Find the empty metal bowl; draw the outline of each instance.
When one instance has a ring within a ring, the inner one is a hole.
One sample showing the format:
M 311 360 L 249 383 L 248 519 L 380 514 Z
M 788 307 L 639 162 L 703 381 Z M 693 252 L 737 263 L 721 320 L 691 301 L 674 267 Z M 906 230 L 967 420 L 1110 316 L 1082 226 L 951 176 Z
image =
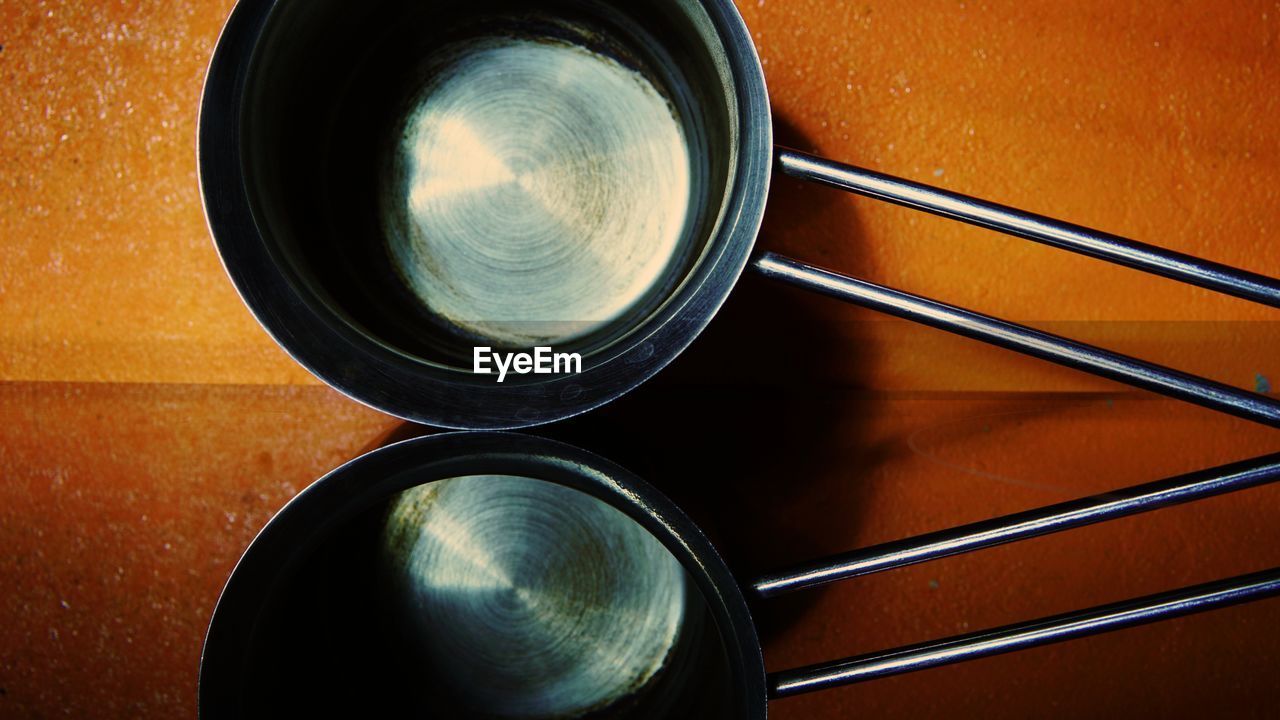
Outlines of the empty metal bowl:
M 338 468 L 292 500 L 255 539 L 233 572 L 214 611 L 201 663 L 199 703 L 202 718 L 422 716 L 448 718 L 763 718 L 765 697 L 763 661 L 745 601 L 719 556 L 690 520 L 656 490 L 612 463 L 570 446 L 533 437 L 504 434 L 449 434 L 411 440 L 382 448 Z
M 407 419 L 452 428 L 497 429 L 551 422 L 601 405 L 645 381 L 680 353 L 713 317 L 747 263 L 764 210 L 772 162 L 789 175 L 950 217 L 1280 308 L 1280 281 L 1008 207 L 774 146 L 763 74 L 744 24 L 730 0 L 655 0 L 643 3 L 564 0 L 529 5 L 481 0 L 466 2 L 241 0 L 228 22 L 211 65 L 201 111 L 200 170 L 207 214 L 224 264 L 251 310 L 289 353 L 326 382 L 360 401 Z M 762 275 L 870 308 L 1278 427 L 1280 401 L 765 252 L 749 262 Z M 547 374 L 479 374 L 475 354 L 540 348 L 567 358 Z
M 210 68 L 201 111 L 200 168 L 206 211 L 224 264 L 249 307 L 288 353 L 325 381 L 358 400 L 405 418 L 445 427 L 504 428 L 553 421 L 602 404 L 644 381 L 675 357 L 714 315 L 747 261 L 761 219 L 772 160 L 771 129 L 763 76 L 745 28 L 732 3 L 683 0 L 631 3 L 582 0 L 528 4 L 474 0 L 464 2 L 240 0 L 228 21 Z M 510 350 L 543 346 L 582 357 L 582 373 L 496 377 L 473 373 L 474 347 Z
M 762 600 L 789 592 L 1188 502 L 1280 479 L 1280 455 L 1272 455 L 811 560 L 740 585 L 690 518 L 652 487 L 613 463 L 562 443 L 512 433 L 454 433 L 401 442 L 364 455 L 326 475 L 289 503 L 254 540 L 228 581 L 212 618 L 201 664 L 199 706 L 204 720 L 280 717 L 645 718 L 765 718 L 768 698 L 781 698 L 1096 634 L 1280 594 L 1280 568 L 996 628 L 765 674 L 759 641 L 743 593 Z

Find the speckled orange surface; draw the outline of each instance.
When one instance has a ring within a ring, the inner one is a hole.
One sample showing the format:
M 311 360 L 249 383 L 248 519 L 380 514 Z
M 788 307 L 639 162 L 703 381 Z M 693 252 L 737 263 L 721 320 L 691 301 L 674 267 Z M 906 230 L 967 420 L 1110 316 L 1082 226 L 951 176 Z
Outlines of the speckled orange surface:
M 218 590 L 239 552 L 274 509 L 312 478 L 384 437 L 397 423 L 335 395 L 291 362 L 254 323 L 223 273 L 204 226 L 195 180 L 194 133 L 201 77 L 230 1 L 0 2 L 0 717 L 193 717 L 200 640 Z M 1280 3 L 1133 0 L 932 2 L 744 0 L 741 5 L 766 65 L 780 142 L 1268 273 L 1280 270 Z M 580 441 L 640 470 L 691 509 L 743 572 L 806 556 L 866 544 L 1280 449 L 1276 432 L 1127 391 L 1098 380 L 748 279 L 704 338 L 658 380 L 601 413 Z M 1248 388 L 1266 388 L 1280 379 L 1280 327 L 1276 312 L 1003 236 L 777 178 L 762 240 L 765 246 L 911 290 L 1128 350 Z M 860 580 L 759 608 L 770 668 L 813 662 L 1280 564 L 1280 491 L 1265 489 Z M 775 703 L 774 717 L 1268 716 L 1279 701 L 1280 603 L 1272 601 L 1094 639 Z M 724 370 L 745 346 L 759 355 Z M 627 442 L 598 437 L 611 427 Z

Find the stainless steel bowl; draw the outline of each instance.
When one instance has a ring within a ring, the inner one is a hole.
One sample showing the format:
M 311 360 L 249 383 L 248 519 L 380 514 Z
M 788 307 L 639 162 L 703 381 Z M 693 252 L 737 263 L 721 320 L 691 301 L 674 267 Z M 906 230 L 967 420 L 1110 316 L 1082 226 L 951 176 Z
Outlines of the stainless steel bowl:
M 319 480 L 287 505 L 254 540 L 229 579 L 211 620 L 201 665 L 199 705 L 204 720 L 289 717 L 635 718 L 763 719 L 768 701 L 1139 625 L 1280 594 L 1280 568 L 1102 606 L 767 674 L 744 592 L 759 602 L 783 593 L 1070 529 L 1280 480 L 1280 453 L 800 563 L 740 586 L 695 524 L 652 486 L 606 460 L 561 443 L 518 434 L 457 432 L 401 442 L 364 455 Z
M 201 112 L 200 168 L 207 213 L 223 262 L 248 306 L 284 349 L 316 375 L 357 400 L 404 418 L 444 427 L 501 428 L 546 423 L 591 409 L 637 386 L 673 359 L 714 315 L 744 267 L 761 220 L 771 164 L 771 125 L 763 76 L 745 28 L 731 1 L 670 0 L 640 3 L 575 0 L 528 5 L 487 0 L 464 2 L 240 0 L 226 26 L 209 71 Z M 508 376 L 503 383 L 471 371 L 475 346 L 511 349 L 545 346 L 582 356 L 581 374 Z
M 557 0 L 530 6 L 491 0 L 467 2 L 240 0 L 211 63 L 201 112 L 200 167 L 207 214 L 224 263 L 250 309 L 288 352 L 325 381 L 360 401 L 407 419 L 457 429 L 513 428 L 554 421 L 599 406 L 642 383 L 678 355 L 713 317 L 745 266 L 760 225 L 773 161 L 786 174 L 972 223 L 1280 308 L 1280 281 L 986 201 L 774 146 L 763 73 L 742 20 L 729 0 L 655 0 L 643 3 Z M 1280 426 L 1280 401 L 765 252 L 749 262 L 759 274 L 850 302 L 1273 426 Z M 522 349 L 536 346 L 581 355 L 581 373 L 505 377 L 473 373 L 474 348 Z
M 764 718 L 766 677 L 757 639 L 743 596 L 719 556 L 691 520 L 652 487 L 608 461 L 567 445 L 523 435 L 466 433 L 431 436 L 380 448 L 333 471 L 296 497 L 263 530 L 240 560 L 215 608 L 201 661 L 199 707 L 205 720 L 290 717 L 643 718 Z

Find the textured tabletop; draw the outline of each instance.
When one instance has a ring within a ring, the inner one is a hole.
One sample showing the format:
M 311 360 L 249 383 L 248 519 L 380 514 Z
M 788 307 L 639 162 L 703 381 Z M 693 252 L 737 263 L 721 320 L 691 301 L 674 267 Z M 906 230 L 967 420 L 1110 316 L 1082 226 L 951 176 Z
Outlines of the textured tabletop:
M 200 643 L 220 587 L 245 545 L 278 507 L 315 477 L 397 431 L 399 422 L 334 394 L 290 360 L 255 323 L 224 274 L 203 221 L 196 179 L 194 137 L 202 75 L 231 1 L 105 2 L 0 1 L 0 717 L 193 718 Z M 766 68 L 779 143 L 1280 276 L 1280 3 L 1265 2 L 746 0 L 740 4 Z M 703 338 L 656 380 L 585 420 L 549 430 L 633 468 L 687 507 L 740 573 L 1277 451 L 1280 434 L 747 277 Z M 1280 386 L 1280 314 L 1264 308 L 1001 235 L 776 177 L 760 246 L 869 279 L 1141 355 L 1254 391 Z M 1280 488 L 1263 489 L 857 580 L 761 605 L 755 610 L 770 670 L 808 664 L 1280 565 Z M 774 703 L 773 717 L 1266 716 L 1279 699 L 1280 602 L 1269 601 L 1106 636 Z

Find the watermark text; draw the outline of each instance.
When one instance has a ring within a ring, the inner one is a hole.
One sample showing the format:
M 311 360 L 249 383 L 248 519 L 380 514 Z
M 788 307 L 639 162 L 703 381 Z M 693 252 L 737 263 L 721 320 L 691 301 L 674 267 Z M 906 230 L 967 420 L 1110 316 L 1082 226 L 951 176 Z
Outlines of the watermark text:
M 549 347 L 536 347 L 530 352 L 515 352 L 507 353 L 496 351 L 489 347 L 475 347 L 473 357 L 473 372 L 477 374 L 494 374 L 495 370 L 498 376 L 497 382 L 502 383 L 509 372 L 519 375 L 532 374 L 574 374 L 582 372 L 582 359 L 579 353 L 556 353 Z

